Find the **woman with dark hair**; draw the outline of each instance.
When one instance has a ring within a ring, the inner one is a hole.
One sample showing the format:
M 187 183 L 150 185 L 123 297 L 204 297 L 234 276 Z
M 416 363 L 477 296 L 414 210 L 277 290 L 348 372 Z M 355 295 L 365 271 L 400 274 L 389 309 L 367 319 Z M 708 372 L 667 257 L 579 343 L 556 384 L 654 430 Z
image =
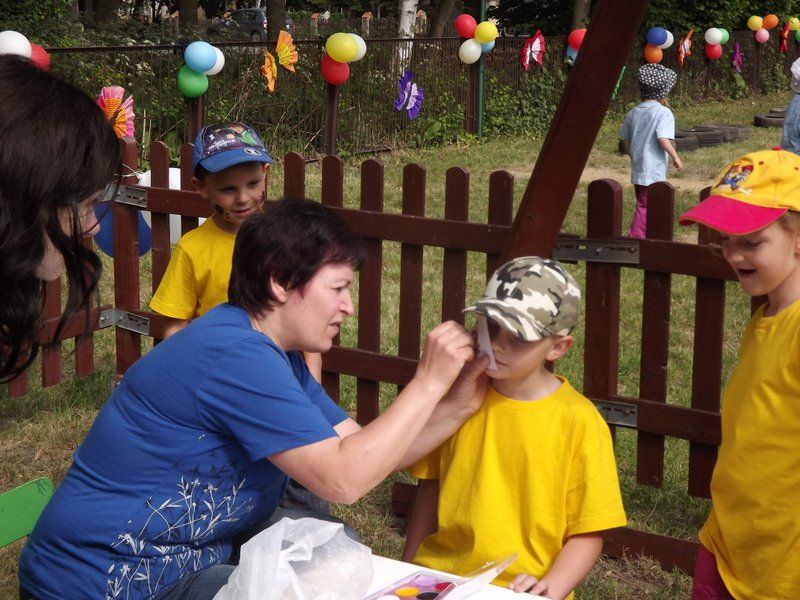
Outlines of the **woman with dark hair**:
M 11 55 L 0 55 L 0 283 L 0 381 L 7 381 L 22 372 L 36 356 L 44 286 L 42 282 L 57 279 L 66 271 L 68 290 L 67 301 L 58 332 L 72 313 L 84 305 L 88 319 L 90 299 L 98 282 L 101 265 L 97 256 L 83 245 L 83 236 L 96 234 L 98 228 L 93 209 L 100 193 L 119 170 L 119 150 L 117 138 L 98 106 L 82 91 L 36 68 L 26 59 Z
M 85 440 L 74 454 L 74 462 L 34 529 L 20 559 L 21 597 L 48 600 L 79 597 L 138 598 L 211 600 L 231 574 L 238 541 L 262 525 L 275 511 L 289 476 L 323 499 L 341 503 L 354 503 L 393 471 L 408 466 L 440 445 L 480 406 L 485 386 L 486 358 L 474 359 L 472 337 L 459 325 L 449 321 L 430 331 L 414 377 L 381 416 L 362 428 L 336 405 L 310 374 L 301 352 L 327 352 L 345 319 L 353 315 L 350 287 L 365 255 L 361 239 L 329 209 L 314 201 L 285 199 L 270 205 L 264 213 L 248 218 L 236 237 L 228 303 L 219 305 L 155 347 L 130 368 L 99 414 Z

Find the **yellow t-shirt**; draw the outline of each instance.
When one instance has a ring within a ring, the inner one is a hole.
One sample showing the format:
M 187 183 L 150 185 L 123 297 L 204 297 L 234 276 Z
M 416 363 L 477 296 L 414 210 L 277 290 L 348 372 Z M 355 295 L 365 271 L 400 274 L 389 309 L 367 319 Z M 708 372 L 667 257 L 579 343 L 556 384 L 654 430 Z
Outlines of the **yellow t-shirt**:
M 489 387 L 482 407 L 439 449 L 412 467 L 411 473 L 420 479 L 439 479 L 438 531 L 424 539 L 413 559 L 414 563 L 463 576 L 489 561 L 517 552 L 519 557 L 496 581 L 505 585 L 521 572 L 540 577 L 547 572 L 569 536 L 623 526 L 626 522 L 619 486 L 611 437 L 608 427 L 592 403 L 563 380 L 562 385 L 553 394 L 535 401 L 522 401 L 506 398 Z
M 737 598 L 796 599 L 800 596 L 800 408 L 800 300 L 776 315 L 765 318 L 762 307 L 754 314 L 744 333 L 739 360 L 723 398 L 721 414 L 722 441 L 711 482 L 712 510 L 699 535 L 701 543 L 715 555 L 721 576 L 731 594 Z
M 210 217 L 197 228 L 181 237 L 171 257 L 169 264 L 156 292 L 150 303 L 150 307 L 155 311 L 166 316 L 178 319 L 192 319 L 200 316 L 212 308 L 228 300 L 228 287 L 232 266 L 232 257 L 235 239 L 235 234 L 221 230 Z

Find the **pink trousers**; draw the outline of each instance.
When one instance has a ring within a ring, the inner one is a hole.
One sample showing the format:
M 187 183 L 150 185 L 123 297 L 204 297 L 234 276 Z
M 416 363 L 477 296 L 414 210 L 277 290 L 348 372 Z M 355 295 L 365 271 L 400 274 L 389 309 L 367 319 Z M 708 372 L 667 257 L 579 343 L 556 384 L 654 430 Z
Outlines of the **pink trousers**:
M 627 234 L 630 238 L 645 239 L 646 235 L 647 201 L 648 202 L 647 186 L 639 185 L 634 185 L 636 196 L 636 206 L 632 221 Z
M 697 556 L 692 594 L 692 600 L 735 600 L 733 596 L 729 593 L 719 573 L 715 556 L 707 549 L 702 544 Z

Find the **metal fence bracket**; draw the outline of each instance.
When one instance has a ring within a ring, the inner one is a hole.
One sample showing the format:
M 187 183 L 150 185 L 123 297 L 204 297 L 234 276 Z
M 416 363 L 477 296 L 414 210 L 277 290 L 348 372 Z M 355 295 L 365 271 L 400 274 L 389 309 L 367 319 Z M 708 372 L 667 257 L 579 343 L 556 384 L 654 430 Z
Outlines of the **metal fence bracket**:
M 116 196 L 114 197 L 114 201 L 135 206 L 141 208 L 147 208 L 147 197 L 148 193 L 146 189 L 144 188 L 120 184 L 117 188 Z
M 638 424 L 638 420 L 637 411 L 638 407 L 634 404 L 596 400 L 592 400 L 604 419 L 609 425 L 613 425 L 630 428 L 637 428 Z
M 149 319 L 141 316 L 118 309 L 111 309 L 101 311 L 98 323 L 98 327 L 103 328 L 115 326 L 143 335 L 149 335 Z
M 639 264 L 639 240 L 597 240 L 574 238 L 576 239 L 560 239 L 554 244 L 553 258 L 567 262 L 593 262 L 623 264 Z

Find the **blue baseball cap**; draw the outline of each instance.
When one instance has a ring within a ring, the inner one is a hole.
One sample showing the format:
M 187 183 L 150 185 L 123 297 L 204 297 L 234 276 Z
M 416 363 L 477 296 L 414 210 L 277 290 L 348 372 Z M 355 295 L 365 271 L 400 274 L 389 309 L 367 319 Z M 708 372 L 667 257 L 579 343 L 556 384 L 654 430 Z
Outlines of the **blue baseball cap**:
M 258 135 L 251 127 L 239 122 L 231 122 L 206 126 L 199 133 L 195 141 L 192 159 L 192 169 L 195 174 L 199 165 L 209 172 L 216 173 L 238 164 L 248 162 L 272 163 L 272 159 L 266 150 Z

